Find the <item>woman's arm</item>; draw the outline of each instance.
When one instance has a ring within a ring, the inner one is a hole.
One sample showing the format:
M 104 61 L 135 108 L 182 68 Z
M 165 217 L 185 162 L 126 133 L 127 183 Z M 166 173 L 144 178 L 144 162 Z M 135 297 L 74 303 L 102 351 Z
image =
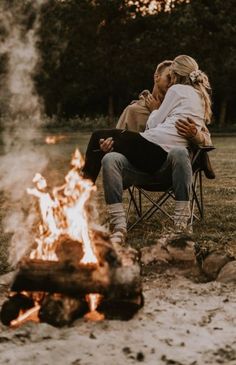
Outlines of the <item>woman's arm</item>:
M 172 111 L 175 107 L 179 105 L 181 100 L 181 96 L 171 87 L 167 92 L 165 97 L 159 109 L 158 110 L 154 110 L 150 115 L 147 122 L 147 129 L 154 128 L 159 124 L 163 123 L 167 117 Z

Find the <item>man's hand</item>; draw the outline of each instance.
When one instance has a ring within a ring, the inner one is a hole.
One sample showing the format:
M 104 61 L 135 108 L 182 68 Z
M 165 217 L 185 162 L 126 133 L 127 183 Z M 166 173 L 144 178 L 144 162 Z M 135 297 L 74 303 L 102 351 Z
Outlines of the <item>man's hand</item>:
M 160 102 L 160 101 L 154 98 L 152 94 L 149 94 L 145 99 L 145 103 L 150 112 L 152 112 L 154 110 L 159 108 L 161 103 Z
M 100 139 L 99 141 L 100 145 L 100 149 L 104 152 L 107 153 L 112 151 L 113 150 L 113 146 L 114 142 L 112 138 L 113 137 L 110 137 L 106 139 Z
M 197 131 L 197 128 L 195 123 L 192 119 L 188 118 L 187 119 L 187 120 L 188 121 L 179 119 L 176 123 L 175 125 L 177 129 L 178 134 L 188 139 L 188 138 L 192 138 L 196 135 Z

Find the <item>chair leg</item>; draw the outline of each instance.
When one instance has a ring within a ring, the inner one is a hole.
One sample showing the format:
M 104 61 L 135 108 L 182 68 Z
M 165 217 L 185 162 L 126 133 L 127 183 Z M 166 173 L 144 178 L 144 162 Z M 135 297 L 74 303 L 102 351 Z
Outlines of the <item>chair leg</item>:
M 195 204 L 197 201 L 197 196 L 195 192 L 196 192 L 197 184 L 198 172 L 196 172 L 194 178 L 194 180 L 192 184 L 192 194 L 190 206 L 191 215 L 190 216 L 190 225 L 193 225 L 194 219 L 195 217 L 197 220 L 197 216 L 194 213 L 195 208 Z
M 201 210 L 201 218 L 204 219 L 204 206 L 203 195 L 202 180 L 202 171 L 199 171 L 199 186 L 200 194 Z
M 170 196 L 173 197 L 171 190 L 166 191 L 164 194 L 162 194 L 160 198 L 156 201 L 151 198 L 143 189 L 137 188 L 139 190 L 140 194 L 140 198 L 142 199 L 142 195 L 144 195 L 149 201 L 152 205 L 147 211 L 140 216 L 139 217 L 132 225 L 128 227 L 128 231 L 132 230 L 136 225 L 145 219 L 149 219 L 157 210 L 159 210 L 170 219 L 173 220 L 173 217 L 170 215 L 161 207 L 166 201 Z
M 198 220 L 202 220 L 204 217 L 204 208 L 203 199 L 202 180 L 202 175 L 201 171 L 197 171 L 195 174 L 194 181 L 192 185 L 192 190 L 191 209 L 191 216 L 190 221 L 192 225 L 194 221 L 194 218 Z M 199 217 L 194 213 L 195 207 L 196 204 L 199 214 L 200 217 Z M 197 192 L 197 188 L 199 188 L 199 197 L 197 193 Z
M 135 209 L 138 216 L 141 216 L 141 211 L 138 206 L 134 195 L 136 187 L 135 189 L 134 185 L 132 188 L 128 188 L 128 191 L 130 196 L 129 203 L 127 211 L 127 220 L 128 222 L 128 218 L 130 213 L 132 202 L 133 204 Z M 140 201 L 139 204 L 140 206 Z
M 173 195 L 170 191 L 166 192 L 156 201 L 157 202 L 150 200 L 151 201 L 153 205 L 150 209 L 150 213 L 147 217 L 147 219 L 151 218 L 156 212 L 158 210 L 159 210 L 164 214 L 170 219 L 173 221 L 173 219 L 171 215 L 170 215 L 163 209 L 160 207 L 170 198 L 168 197 L 173 197 L 171 198 L 175 199 Z
M 138 188 L 138 194 L 139 204 L 139 208 L 140 216 L 142 216 L 142 195 L 140 190 Z

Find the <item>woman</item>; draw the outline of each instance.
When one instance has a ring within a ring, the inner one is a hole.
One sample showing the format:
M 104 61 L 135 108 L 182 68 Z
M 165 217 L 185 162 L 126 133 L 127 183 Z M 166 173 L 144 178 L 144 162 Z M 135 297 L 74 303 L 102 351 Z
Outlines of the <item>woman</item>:
M 165 161 L 170 150 L 174 147 L 182 146 L 187 147 L 189 142 L 182 136 L 178 134 L 175 124 L 178 119 L 184 119 L 189 117 L 195 120 L 197 129 L 201 129 L 205 123 L 209 123 L 211 118 L 211 113 L 210 86 L 207 75 L 200 70 L 196 61 L 192 58 L 186 55 L 182 55 L 175 58 L 170 68 L 171 86 L 168 90 L 162 104 L 158 110 L 154 110 L 148 118 L 146 130 L 140 133 L 117 129 L 99 130 L 94 132 L 91 137 L 87 148 L 83 172 L 85 176 L 95 182 L 101 167 L 101 161 L 104 155 L 100 148 L 100 139 L 105 139 L 111 136 L 114 141 L 113 150 L 122 154 L 128 159 L 133 166 L 142 171 L 152 174 L 159 170 Z

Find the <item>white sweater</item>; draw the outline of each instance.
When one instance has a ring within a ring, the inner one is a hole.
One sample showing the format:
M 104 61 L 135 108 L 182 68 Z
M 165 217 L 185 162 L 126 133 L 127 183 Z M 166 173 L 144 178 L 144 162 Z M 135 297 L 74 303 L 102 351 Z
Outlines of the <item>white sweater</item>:
M 176 84 L 170 87 L 159 109 L 152 112 L 149 117 L 147 123 L 146 130 L 140 134 L 147 140 L 160 146 L 168 153 L 173 147 L 183 146 L 181 147 L 187 147 L 188 143 L 187 139 L 179 135 L 175 126 L 175 124 L 178 119 L 182 119 L 186 120 L 187 116 L 191 118 L 195 121 L 197 129 L 200 130 L 205 125 L 204 120 L 205 109 L 203 100 L 199 92 L 193 87 L 189 85 Z

